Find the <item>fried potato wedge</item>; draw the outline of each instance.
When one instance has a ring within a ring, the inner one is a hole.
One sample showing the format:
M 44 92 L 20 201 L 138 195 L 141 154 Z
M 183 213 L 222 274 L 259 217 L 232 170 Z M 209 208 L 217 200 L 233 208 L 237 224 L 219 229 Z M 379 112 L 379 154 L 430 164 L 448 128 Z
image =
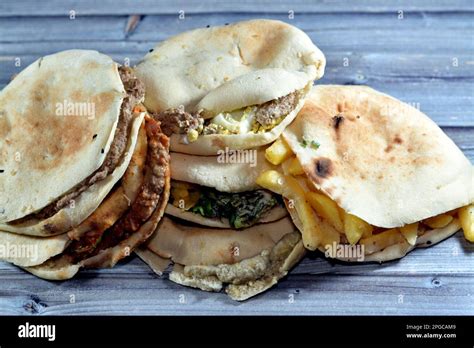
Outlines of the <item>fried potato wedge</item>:
M 474 242 L 474 203 L 459 209 L 459 213 L 458 214 L 464 234 L 465 238 L 470 242 Z
M 427 219 L 423 221 L 424 224 L 432 228 L 442 228 L 446 226 L 453 220 L 453 216 L 446 214 L 442 214 Z
M 364 238 L 360 240 L 359 244 L 363 245 L 365 250 L 365 254 L 368 255 L 384 249 L 389 246 L 404 242 L 405 242 L 404 236 L 400 233 L 398 229 L 391 229 L 380 233 L 367 238 Z
M 282 138 L 278 138 L 274 143 L 265 150 L 265 157 L 268 161 L 274 165 L 279 165 L 294 154 L 290 148 Z
M 399 229 L 402 234 L 405 238 L 406 240 L 409 244 L 414 246 L 416 243 L 418 235 L 418 223 L 414 223 L 403 226 Z
M 351 214 L 344 212 L 343 218 L 344 230 L 346 237 L 350 244 L 356 244 L 363 236 L 369 238 L 370 238 L 373 228 L 371 225 L 359 218 Z
M 323 194 L 315 192 L 306 192 L 306 198 L 312 207 L 316 212 L 320 216 L 325 219 L 339 231 L 343 233 L 344 228 L 337 204 L 331 199 Z

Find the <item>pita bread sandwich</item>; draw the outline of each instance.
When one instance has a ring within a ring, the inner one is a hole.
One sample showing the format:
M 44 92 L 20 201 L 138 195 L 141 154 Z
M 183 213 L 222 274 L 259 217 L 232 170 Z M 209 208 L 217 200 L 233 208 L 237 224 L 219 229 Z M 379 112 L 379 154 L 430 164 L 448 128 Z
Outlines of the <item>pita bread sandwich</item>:
M 260 186 L 283 195 L 294 222 L 301 232 L 305 248 L 324 251 L 326 256 L 348 261 L 385 261 L 403 257 L 414 248 L 430 246 L 449 237 L 462 227 L 467 240 L 474 241 L 474 196 L 473 167 L 461 151 L 442 131 L 436 124 L 420 111 L 396 99 L 364 86 L 321 86 L 314 88 L 295 121 L 287 128 L 279 139 L 266 150 L 266 158 L 276 165 L 281 164 L 283 173 L 273 170 L 262 173 L 256 181 Z
M 273 142 L 294 118 L 303 105 L 305 98 L 315 80 L 323 76 L 325 65 L 325 57 L 304 32 L 288 24 L 279 21 L 258 19 L 224 26 L 198 29 L 180 34 L 157 45 L 136 68 L 136 74 L 146 84 L 145 106 L 162 123 L 165 134 L 171 135 L 171 151 L 199 155 L 215 155 L 218 150 L 229 148 L 234 150 L 258 147 Z
M 138 249 L 137 253 L 159 276 L 173 262 L 174 266 L 169 278 L 174 282 L 208 291 L 219 291 L 227 284 L 226 291 L 233 299 L 244 300 L 269 288 L 282 278 L 293 265 L 303 257 L 305 249 L 302 244 L 300 235 L 288 215 L 280 196 L 259 187 L 255 182 L 260 172 L 277 168 L 264 159 L 264 148 L 252 150 L 254 161 L 230 163 L 217 156 L 196 156 L 171 152 L 171 174 L 172 178 L 170 199 L 166 209 L 167 215 L 145 247 Z
M 147 115 L 143 103 L 145 88 L 129 68 L 119 66 L 108 57 L 95 51 L 70 50 L 41 58 L 22 71 L 0 94 L 0 219 L 0 246 L 5 252 L 0 257 L 22 267 L 40 277 L 50 279 L 66 279 L 71 277 L 82 267 L 99 267 L 112 266 L 152 234 L 164 211 L 169 193 L 169 139 L 162 133 L 159 123 Z

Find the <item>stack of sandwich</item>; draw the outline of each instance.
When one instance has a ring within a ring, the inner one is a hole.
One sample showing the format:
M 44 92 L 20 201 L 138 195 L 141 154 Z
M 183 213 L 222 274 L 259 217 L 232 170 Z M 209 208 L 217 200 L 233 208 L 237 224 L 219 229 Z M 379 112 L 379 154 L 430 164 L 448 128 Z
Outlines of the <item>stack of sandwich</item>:
M 0 248 L 33 246 L 35 253 L 2 253 L 1 257 L 45 279 L 67 279 L 75 275 L 81 267 L 110 267 L 134 251 L 160 276 L 169 268 L 169 279 L 177 283 L 209 291 L 225 290 L 232 299 L 244 300 L 273 286 L 310 250 L 321 250 L 326 257 L 352 262 L 393 260 L 402 257 L 415 248 L 433 245 L 463 229 L 467 240 L 474 242 L 474 172 L 471 163 L 441 129 L 419 110 L 365 86 L 312 85 L 324 74 L 325 57 L 304 32 L 287 24 L 269 20 L 254 20 L 225 26 L 192 30 L 158 44 L 134 69 L 119 66 L 108 57 L 93 51 L 68 51 L 41 58 L 23 71 L 0 94 Z
M 156 46 L 135 69 L 137 74 L 146 84 L 145 106 L 155 119 L 161 122 L 163 131 L 170 136 L 171 152 L 171 193 L 165 216 L 159 230 L 138 254 L 160 272 L 171 262 L 175 263 L 169 279 L 179 283 L 207 290 L 220 291 L 225 284 L 229 284 L 225 291 L 233 298 L 243 300 L 273 286 L 304 254 L 300 236 L 288 215 L 280 196 L 257 185 L 256 178 L 264 171 L 277 169 L 265 160 L 265 150 L 294 119 L 302 107 L 314 81 L 324 75 L 325 57 L 305 33 L 287 24 L 274 21 L 255 20 L 222 27 L 199 29 L 176 36 Z
M 17 76 L 0 94 L 0 169 L 0 244 L 3 248 L 2 258 L 15 264 L 40 277 L 48 279 L 67 279 L 75 275 L 81 267 L 110 267 L 127 255 L 153 233 L 164 211 L 169 194 L 169 138 L 162 133 L 158 122 L 147 115 L 141 104 L 144 98 L 144 86 L 129 68 L 117 65 L 111 58 L 94 51 L 71 50 L 44 57 L 33 63 Z

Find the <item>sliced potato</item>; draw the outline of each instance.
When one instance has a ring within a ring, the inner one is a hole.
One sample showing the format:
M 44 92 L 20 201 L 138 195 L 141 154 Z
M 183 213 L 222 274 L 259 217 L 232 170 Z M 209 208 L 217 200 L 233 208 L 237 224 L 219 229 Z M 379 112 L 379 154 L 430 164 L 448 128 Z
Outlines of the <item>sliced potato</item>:
M 315 192 L 306 192 L 306 198 L 307 200 L 318 215 L 325 219 L 340 232 L 344 231 L 343 223 L 341 217 L 339 213 L 338 205 L 331 199 L 323 194 Z
M 292 157 L 294 158 L 291 158 L 289 165 L 287 169 L 289 174 L 296 176 L 305 174 L 305 173 L 299 161 L 296 157 Z
M 282 138 L 278 138 L 274 143 L 265 150 L 265 157 L 271 164 L 278 165 L 293 155 L 293 153 L 290 148 Z
M 300 184 L 297 179 L 291 176 L 288 175 L 284 177 L 285 184 L 287 185 L 287 188 L 293 195 L 294 196 L 289 198 L 299 199 L 305 201 L 306 201 L 305 192 L 303 188 Z
M 391 229 L 372 236 L 368 238 L 361 239 L 359 244 L 364 246 L 365 254 L 368 255 L 373 253 L 384 249 L 389 246 L 397 244 L 405 241 L 404 236 L 400 233 L 398 229 Z
M 303 226 L 302 237 L 304 245 L 307 249 L 312 250 L 317 249 L 321 242 L 321 237 L 323 233 L 321 229 L 321 225 L 319 219 L 310 206 L 305 197 L 305 191 L 296 178 L 288 175 L 284 175 L 274 170 L 270 170 L 260 174 L 256 181 L 257 184 L 269 190 L 279 194 L 290 200 L 290 205 L 294 207 Z
M 471 242 L 474 242 L 474 204 L 470 204 L 470 205 L 460 208 L 458 213 L 462 228 L 464 232 L 464 235 L 467 240 Z
M 281 195 L 291 200 L 291 197 L 288 197 L 288 194 L 284 194 L 285 189 L 284 188 L 284 175 L 279 172 L 275 170 L 269 170 L 262 173 L 257 177 L 256 181 L 257 185 L 276 193 Z
M 404 226 L 400 228 L 400 231 L 410 245 L 415 245 L 418 235 L 418 223 L 413 223 Z
M 372 231 L 373 231 L 373 227 L 369 224 L 363 220 L 351 214 L 344 212 L 343 218 L 344 230 L 346 237 L 350 244 L 355 244 L 361 239 L 363 235 L 370 236 Z
M 423 221 L 424 224 L 432 228 L 442 228 L 446 226 L 453 220 L 453 216 L 445 214 L 441 214 L 427 219 Z
M 317 217 L 307 202 L 303 200 L 295 200 L 295 206 L 298 216 L 302 223 L 303 227 L 302 236 L 302 240 L 305 247 L 310 250 L 316 250 L 321 242 L 321 238 L 322 233 L 320 224 Z
M 321 235 L 321 239 L 320 244 L 323 246 L 331 245 L 334 243 L 339 244 L 340 242 L 341 235 L 332 225 L 325 221 L 320 219 L 317 216 L 317 221 L 320 225 Z

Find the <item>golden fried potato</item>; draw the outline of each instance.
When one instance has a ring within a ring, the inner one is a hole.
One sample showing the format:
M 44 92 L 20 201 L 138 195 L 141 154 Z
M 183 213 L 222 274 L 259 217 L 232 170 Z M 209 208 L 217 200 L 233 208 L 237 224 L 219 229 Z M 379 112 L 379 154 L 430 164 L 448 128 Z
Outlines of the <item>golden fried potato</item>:
M 461 225 L 464 232 L 464 235 L 467 240 L 471 242 L 474 242 L 474 204 L 470 204 L 470 205 L 460 208 L 458 213 Z
M 271 164 L 278 165 L 293 155 L 293 153 L 290 148 L 282 138 L 278 138 L 274 143 L 265 150 L 265 157 Z
M 319 219 L 305 198 L 305 191 L 296 178 L 289 175 L 284 175 L 274 170 L 270 170 L 260 174 L 256 181 L 257 184 L 269 190 L 281 195 L 289 200 L 289 204 L 295 208 L 298 216 L 301 221 L 303 230 L 302 235 L 303 242 L 305 247 L 310 250 L 314 250 L 317 249 L 321 242 L 321 237 L 323 233 Z
M 290 162 L 288 168 L 288 173 L 294 176 L 302 175 L 305 174 L 305 173 L 299 161 L 296 157 L 294 157 L 290 159 Z
M 445 214 L 441 214 L 427 219 L 423 221 L 424 224 L 432 228 L 442 228 L 446 226 L 453 220 L 453 216 Z
M 306 192 L 306 198 L 307 200 L 318 215 L 325 219 L 340 232 L 344 232 L 344 228 L 337 204 L 331 199 L 323 194 L 315 192 Z
M 276 193 L 281 195 L 289 199 L 291 199 L 285 191 L 284 183 L 285 179 L 284 180 L 284 175 L 279 172 L 275 170 L 269 170 L 262 173 L 257 177 L 256 181 L 257 185 Z
M 344 231 L 347 238 L 350 244 L 356 244 L 360 240 L 362 236 L 370 236 L 373 230 L 373 226 L 369 224 L 361 219 L 351 214 L 344 212 L 343 219 Z
M 404 236 L 400 233 L 398 229 L 391 229 L 372 236 L 368 238 L 361 239 L 359 244 L 364 246 L 366 255 L 382 250 L 389 246 L 397 244 L 405 241 Z
M 404 226 L 400 228 L 400 231 L 410 245 L 415 245 L 418 235 L 418 223 L 413 223 Z

